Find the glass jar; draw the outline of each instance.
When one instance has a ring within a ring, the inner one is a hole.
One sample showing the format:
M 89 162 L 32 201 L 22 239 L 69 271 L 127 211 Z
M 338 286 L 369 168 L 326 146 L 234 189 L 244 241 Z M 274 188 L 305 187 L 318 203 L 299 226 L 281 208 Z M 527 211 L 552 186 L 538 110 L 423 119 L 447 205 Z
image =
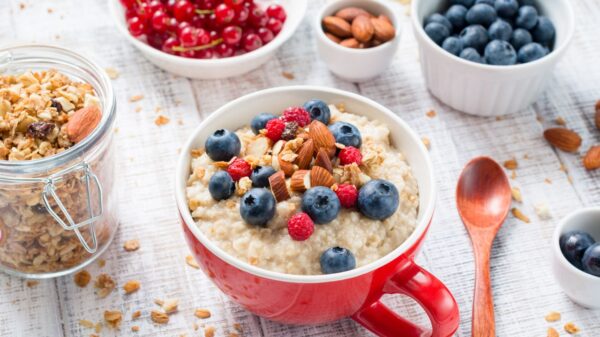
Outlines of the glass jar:
M 102 68 L 81 56 L 68 50 L 56 47 L 39 45 L 24 45 L 0 49 L 0 73 L 5 74 L 21 74 L 27 71 L 40 71 L 54 69 L 76 81 L 88 83 L 93 87 L 98 98 L 102 117 L 100 122 L 91 134 L 65 151 L 41 159 L 17 161 L 0 160 L 0 270 L 18 276 L 30 278 L 51 278 L 71 273 L 89 264 L 105 250 L 113 239 L 118 227 L 116 191 L 114 187 L 114 152 L 113 139 L 116 110 L 116 101 L 110 81 Z

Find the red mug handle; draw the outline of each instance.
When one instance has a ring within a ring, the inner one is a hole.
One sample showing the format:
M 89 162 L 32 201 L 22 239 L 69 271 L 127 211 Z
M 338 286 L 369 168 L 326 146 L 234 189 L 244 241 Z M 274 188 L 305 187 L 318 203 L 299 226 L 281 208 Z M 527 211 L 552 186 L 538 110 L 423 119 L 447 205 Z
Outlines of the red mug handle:
M 459 313 L 458 306 L 453 296 L 443 283 L 430 273 L 411 261 L 409 265 L 392 276 L 384 286 L 382 293 L 372 302 L 367 304 L 360 310 L 352 316 L 354 320 L 378 336 L 387 337 L 401 336 L 406 337 L 445 337 L 452 336 L 458 328 L 459 320 Z M 404 294 L 414 299 L 418 304 L 422 306 L 429 317 L 433 329 L 430 331 L 415 324 L 398 315 L 378 300 L 383 293 L 396 294 Z

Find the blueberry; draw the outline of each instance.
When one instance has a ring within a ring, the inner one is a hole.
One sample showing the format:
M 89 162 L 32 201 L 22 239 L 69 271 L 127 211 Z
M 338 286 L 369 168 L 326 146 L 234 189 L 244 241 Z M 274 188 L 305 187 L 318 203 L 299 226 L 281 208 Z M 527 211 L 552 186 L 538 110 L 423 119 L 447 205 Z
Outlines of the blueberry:
M 426 18 L 425 22 L 425 26 L 432 22 L 436 22 L 441 24 L 447 27 L 450 33 L 453 29 L 453 26 L 451 22 L 445 16 L 438 13 L 435 13 Z
M 442 24 L 435 22 L 431 22 L 425 26 L 425 31 L 426 33 L 436 44 L 441 45 L 442 42 L 450 35 L 450 31 L 447 27 Z
M 573 265 L 579 269 L 583 269 L 582 260 L 583 256 L 587 249 L 595 243 L 595 240 L 587 233 L 578 230 L 574 230 L 561 235 L 559 241 L 559 245 L 563 254 L 568 261 Z
M 530 30 L 537 25 L 538 19 L 538 13 L 535 7 L 531 6 L 524 6 L 519 8 L 515 23 L 517 27 L 522 28 Z
M 475 3 L 476 4 L 487 4 L 491 6 L 494 6 L 495 4 L 495 0 L 476 0 Z
M 269 220 L 271 220 L 275 214 L 276 208 L 276 202 L 274 197 L 270 191 L 264 188 L 253 188 L 243 195 L 240 201 L 240 213 L 245 222 L 254 226 L 265 226 Z
M 484 54 L 487 63 L 491 65 L 512 65 L 516 64 L 517 60 L 517 54 L 515 50 L 510 43 L 506 41 L 498 40 L 493 40 L 486 46 Z
M 461 5 L 453 5 L 446 11 L 445 15 L 456 31 L 460 31 L 462 29 L 467 25 L 466 18 L 467 8 Z
M 529 43 L 521 48 L 518 52 L 517 59 L 519 63 L 526 63 L 534 61 L 543 57 L 547 54 L 547 50 L 544 47 L 537 43 Z
M 325 224 L 330 222 L 336 218 L 340 210 L 340 202 L 336 194 L 329 188 L 321 186 L 317 186 L 306 191 L 302 197 L 301 206 L 302 210 L 309 215 L 316 224 Z
M 582 260 L 583 270 L 588 273 L 600 277 L 600 244 L 596 243 L 588 248 L 585 252 Z
M 375 179 L 368 182 L 360 188 L 358 196 L 358 208 L 361 213 L 367 217 L 372 219 L 381 220 L 388 218 L 395 212 L 399 204 L 399 196 L 398 191 L 394 184 L 388 181 L 379 179 Z
M 354 269 L 356 266 L 356 261 L 354 256 L 348 249 L 340 247 L 333 247 L 328 249 L 321 254 L 320 260 L 321 270 L 323 274 L 327 274 L 338 273 Z
M 531 31 L 534 41 L 542 44 L 549 45 L 553 42 L 555 35 L 555 29 L 553 24 L 550 19 L 544 16 L 539 16 L 536 26 Z
M 512 35 L 513 31 L 512 26 L 508 22 L 501 19 L 497 19 L 488 29 L 488 33 L 491 40 L 500 40 L 509 41 Z
M 450 53 L 455 55 L 458 56 L 463 49 L 462 43 L 460 39 L 456 37 L 452 36 L 444 40 L 442 47 L 444 49 Z
M 349 123 L 345 122 L 337 122 L 329 126 L 329 130 L 331 131 L 335 138 L 337 143 L 342 144 L 346 146 L 352 146 L 356 148 L 360 148 L 362 144 L 361 134 L 357 127 Z
M 497 12 L 498 16 L 505 18 L 513 18 L 518 11 L 519 7 L 517 0 L 496 0 L 494 4 L 495 8 Z
M 468 8 L 472 6 L 475 2 L 475 0 L 450 0 L 450 4 L 453 5 L 457 5 L 455 4 L 461 5 Z
M 277 118 L 278 117 L 270 113 L 269 113 L 264 112 L 257 115 L 252 119 L 251 124 L 251 128 L 254 134 L 259 134 L 260 130 L 265 129 L 267 122 L 270 120 Z
M 268 188 L 270 185 L 268 178 L 277 171 L 273 167 L 269 166 L 256 166 L 252 171 L 250 178 L 254 187 L 263 187 Z
M 311 120 L 317 120 L 325 124 L 325 125 L 329 124 L 330 118 L 330 110 L 327 104 L 320 100 L 311 100 L 304 103 L 303 108 L 308 111 L 311 118 Z
M 485 64 L 485 60 L 483 58 L 476 49 L 472 48 L 466 48 L 460 53 L 459 57 L 473 62 Z
M 225 129 L 216 130 L 211 136 L 209 136 L 205 143 L 205 148 L 207 155 L 214 161 L 228 161 L 235 156 L 239 155 L 241 144 L 239 139 L 236 134 Z
M 518 28 L 513 31 L 513 33 L 510 42 L 516 50 L 520 50 L 523 46 L 532 42 L 533 42 L 532 36 L 531 35 L 528 30 L 522 28 Z
M 478 24 L 487 27 L 491 24 L 497 19 L 497 15 L 496 10 L 492 6 L 485 4 L 476 4 L 467 11 L 466 17 L 466 21 L 470 24 Z
M 213 199 L 218 201 L 228 199 L 234 193 L 235 189 L 235 184 L 233 180 L 229 174 L 225 171 L 218 171 L 210 178 L 209 183 L 209 191 Z
M 463 44 L 463 48 L 473 48 L 479 51 L 485 47 L 489 40 L 488 35 L 486 30 L 483 26 L 479 25 L 472 25 L 463 29 L 459 36 Z

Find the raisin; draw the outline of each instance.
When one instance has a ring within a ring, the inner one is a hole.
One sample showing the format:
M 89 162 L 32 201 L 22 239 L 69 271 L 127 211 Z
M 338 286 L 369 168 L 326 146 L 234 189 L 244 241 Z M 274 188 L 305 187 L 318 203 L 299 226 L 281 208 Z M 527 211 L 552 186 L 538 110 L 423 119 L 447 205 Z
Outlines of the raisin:
M 63 111 L 63 107 L 62 106 L 59 102 L 54 99 L 52 99 L 51 102 L 51 107 L 55 108 L 59 113 Z
M 288 122 L 285 124 L 285 128 L 282 134 L 281 138 L 285 140 L 291 140 L 296 138 L 297 131 L 299 126 L 298 123 L 294 122 Z
M 55 127 L 55 124 L 47 122 L 34 122 L 29 125 L 27 130 L 27 134 L 28 136 L 40 139 L 45 139 Z

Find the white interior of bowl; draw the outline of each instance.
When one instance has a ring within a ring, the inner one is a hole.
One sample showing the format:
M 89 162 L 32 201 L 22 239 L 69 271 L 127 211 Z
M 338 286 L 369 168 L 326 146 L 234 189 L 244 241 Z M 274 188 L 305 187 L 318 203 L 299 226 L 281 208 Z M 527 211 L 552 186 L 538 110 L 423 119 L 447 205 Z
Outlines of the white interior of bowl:
M 427 228 L 433 214 L 435 199 L 435 191 L 432 167 L 428 153 L 419 136 L 402 120 L 388 109 L 373 101 L 359 95 L 331 88 L 308 86 L 294 86 L 292 87 L 281 87 L 260 91 L 237 99 L 228 103 L 216 111 L 200 124 L 182 150 L 176 171 L 176 197 L 179 210 L 186 224 L 202 244 L 219 257 L 238 268 L 259 276 L 288 282 L 305 283 L 313 283 L 333 281 L 354 277 L 375 269 L 389 262 L 413 246 Z M 196 225 L 189 212 L 185 194 L 186 182 L 190 173 L 190 150 L 204 146 L 205 139 L 217 129 L 224 128 L 235 130 L 249 123 L 253 116 L 261 112 L 270 112 L 279 115 L 286 107 L 302 104 L 309 99 L 320 99 L 330 104 L 344 103 L 347 111 L 383 122 L 391 131 L 393 145 L 405 155 L 418 182 L 419 188 L 420 203 L 417 227 L 408 239 L 396 249 L 384 257 L 372 263 L 344 273 L 325 275 L 290 275 L 261 269 L 232 257 L 207 239 Z

